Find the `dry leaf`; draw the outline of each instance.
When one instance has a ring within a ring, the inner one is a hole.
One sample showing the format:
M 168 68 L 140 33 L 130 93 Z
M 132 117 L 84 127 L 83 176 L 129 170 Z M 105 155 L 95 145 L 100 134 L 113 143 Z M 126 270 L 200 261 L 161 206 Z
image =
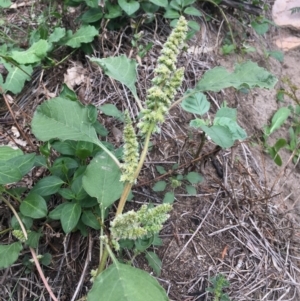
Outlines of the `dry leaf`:
M 20 137 L 20 134 L 18 130 L 15 126 L 12 126 L 11 130 L 15 138 L 16 136 L 17 138 Z
M 84 82 L 85 79 L 84 72 L 85 74 L 85 70 L 80 62 L 76 62 L 73 64 L 77 64 L 75 66 L 70 68 L 67 70 L 67 74 L 64 74 L 64 83 L 71 89 L 73 89 L 77 84 L 77 86 Z

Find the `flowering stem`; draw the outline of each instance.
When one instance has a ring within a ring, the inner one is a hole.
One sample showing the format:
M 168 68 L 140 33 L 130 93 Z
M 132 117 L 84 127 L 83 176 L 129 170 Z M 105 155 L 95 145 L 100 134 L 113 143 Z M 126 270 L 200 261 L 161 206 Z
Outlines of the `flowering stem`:
M 141 170 L 147 155 L 150 138 L 153 130 L 155 126 L 156 125 L 152 124 L 148 131 L 148 132 L 145 139 L 143 151 L 140 158 L 137 169 L 136 170 L 134 176 L 134 177 L 136 180 Z M 127 199 L 131 189 L 134 183 L 126 182 L 123 192 L 120 199 L 116 213 L 116 216 L 122 213 Z

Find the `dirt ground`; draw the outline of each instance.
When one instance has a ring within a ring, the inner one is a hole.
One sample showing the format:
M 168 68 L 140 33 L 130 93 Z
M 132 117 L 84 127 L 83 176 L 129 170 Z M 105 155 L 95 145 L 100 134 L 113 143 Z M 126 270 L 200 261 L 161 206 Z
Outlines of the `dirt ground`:
M 186 67 L 185 78 L 181 93 L 196 84 L 205 71 L 219 65 L 233 70 L 235 63 L 250 59 L 277 76 L 279 80 L 274 90 L 255 89 L 246 94 L 229 89 L 221 92 L 208 94 L 213 114 L 225 99 L 230 107 L 237 108 L 239 124 L 247 131 L 248 139 L 237 143 L 230 149 L 220 151 L 214 155 L 207 155 L 216 148 L 211 142 L 207 143 L 202 151 L 203 159 L 193 164 L 189 164 L 199 143 L 200 133 L 188 127 L 192 115 L 185 112 L 178 106 L 172 109 L 160 133 L 152 138 L 153 147 L 147 158 L 145 166 L 133 191 L 135 201 L 127 205 L 136 209 L 143 203 L 161 203 L 164 194 L 154 192 L 151 187 L 158 175 L 154 166 L 161 165 L 168 171 L 174 163 L 187 164 L 190 170 L 199 171 L 203 176 L 205 181 L 197 186 L 197 196 L 188 196 L 183 188 L 176 188 L 174 208 L 160 235 L 164 245 L 153 248 L 162 260 L 162 273 L 157 279 L 165 288 L 171 301 L 213 301 L 212 295 L 206 291 L 211 277 L 222 274 L 230 281 L 230 287 L 225 290 L 231 299 L 238 301 L 270 300 L 295 301 L 300 300 L 299 271 L 300 223 L 300 169 L 290 161 L 290 153 L 282 152 L 283 166 L 279 168 L 265 152 L 261 143 L 262 129 L 281 105 L 276 100 L 276 90 L 283 85 L 281 79 L 287 76 L 300 88 L 299 48 L 285 53 L 283 63 L 264 56 L 264 49 L 276 50 L 272 38 L 281 34 L 282 29 L 273 29 L 263 38 L 251 32 L 247 42 L 257 50 L 253 53 L 221 55 L 219 47 L 226 31 L 225 24 L 218 23 L 212 26 L 199 20 L 202 30 L 190 43 L 189 51 L 180 56 L 179 65 Z M 52 254 L 52 263 L 43 270 L 58 300 L 75 301 L 86 295 L 91 286 L 89 271 L 98 265 L 98 233 L 91 231 L 87 237 L 82 237 L 76 232 L 69 235 L 64 234 L 59 224 L 51 222 L 43 227 L 44 233 L 38 253 L 48 252 Z M 106 103 L 114 103 L 120 110 L 129 109 L 135 116 L 139 110 L 130 97 L 123 98 L 124 90 L 110 81 L 99 69 L 90 65 L 79 52 L 68 62 L 51 71 L 36 70 L 33 79 L 15 99 L 14 109 L 19 123 L 32 139 L 28 125 L 37 104 L 58 94 L 67 69 L 82 62 L 84 79 L 81 85 L 75 88 L 83 104 L 91 103 L 97 106 Z M 0 300 L 51 300 L 42 283 L 36 270 L 26 270 L 22 262 L 29 253 L 26 249 L 19 260 L 11 267 L 0 271 Z M 143 42 L 153 41 L 154 45 L 140 66 L 138 89 L 142 100 L 150 83 L 151 75 L 162 44 L 171 30 L 160 19 L 157 28 L 145 25 Z M 106 38 L 95 43 L 95 54 L 100 57 L 123 53 L 134 56 L 130 44 L 131 32 L 120 34 L 108 31 Z M 122 129 L 122 123 L 101 114 L 99 118 L 111 132 L 108 139 L 113 142 L 119 141 L 115 133 Z M 11 143 L 12 125 L 4 121 L 0 128 L 1 144 Z M 11 215 L 8 209 L 0 202 L 0 215 L 3 227 L 7 226 Z M 133 260 L 133 265 L 153 273 L 142 254 Z M 3 110 L 3 120 L 9 121 L 9 114 Z M 285 135 L 285 127 L 274 136 Z M 1 236 L 1 244 L 12 238 Z M 31 182 L 38 179 L 33 171 Z M 61 200 L 54 199 L 51 204 L 55 204 Z M 132 255 L 127 251 L 126 256 L 131 259 Z M 178 169 L 177 173 L 187 172 Z

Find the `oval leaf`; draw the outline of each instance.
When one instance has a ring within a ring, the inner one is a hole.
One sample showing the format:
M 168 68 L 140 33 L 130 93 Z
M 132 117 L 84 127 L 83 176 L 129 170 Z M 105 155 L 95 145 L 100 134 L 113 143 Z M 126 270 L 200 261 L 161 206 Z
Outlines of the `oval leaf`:
M 99 155 L 92 160 L 88 166 L 86 170 L 82 180 L 83 186 L 86 192 L 92 197 L 96 197 L 99 203 L 105 208 L 106 208 L 112 204 L 120 197 L 123 190 L 123 184 L 124 183 L 120 182 L 121 172 L 112 159 L 105 153 Z
M 61 221 L 62 227 L 65 233 L 68 233 L 72 231 L 76 226 L 79 220 L 81 213 L 81 208 L 79 204 L 75 203 L 67 203 L 63 208 L 61 212 Z
M 46 196 L 51 195 L 57 192 L 60 188 L 64 182 L 59 178 L 55 176 L 49 176 L 42 179 L 33 187 L 31 191 L 42 196 Z
M 128 265 L 118 263 L 117 265 L 113 264 L 107 269 L 95 278 L 93 286 L 88 295 L 88 301 L 97 301 L 101 300 L 110 301 L 155 301 L 167 301 L 169 300 L 163 288 L 159 284 L 157 280 L 144 271 L 132 267 Z
M 35 193 L 30 193 L 22 202 L 20 206 L 20 212 L 25 216 L 27 216 L 35 219 L 45 217 L 47 214 L 47 205 L 45 200 L 39 195 Z
M 209 108 L 210 108 L 210 104 L 207 100 L 205 95 L 203 93 L 199 92 L 187 98 L 182 101 L 181 106 L 185 111 L 195 114 L 202 115 L 208 112 Z M 190 90 L 186 92 L 186 95 L 191 93 L 192 91 Z
M 208 127 L 203 125 L 201 128 L 213 141 L 215 143 L 221 147 L 225 149 L 225 148 L 229 148 L 234 145 L 234 140 L 230 131 L 227 127 L 224 127 L 219 125 L 215 125 L 211 127 Z
M 22 245 L 20 242 L 16 242 L 9 245 L 0 245 L 0 269 L 6 268 L 13 264 L 18 258 L 21 250 L 22 250 Z

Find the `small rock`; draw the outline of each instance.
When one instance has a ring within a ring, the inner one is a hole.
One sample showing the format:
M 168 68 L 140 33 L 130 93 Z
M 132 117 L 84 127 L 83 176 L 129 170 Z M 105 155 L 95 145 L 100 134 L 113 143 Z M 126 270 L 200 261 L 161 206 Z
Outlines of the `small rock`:
M 272 9 L 272 13 L 273 21 L 274 21 L 276 25 L 283 27 L 288 27 L 292 29 L 300 30 L 300 13 L 296 13 L 292 14 L 290 10 L 296 7 L 300 7 L 300 0 L 276 0 L 274 4 Z
M 283 50 L 286 51 L 296 48 L 300 46 L 300 38 L 295 36 L 288 36 L 286 37 L 281 37 L 276 39 L 275 42 L 276 46 Z

